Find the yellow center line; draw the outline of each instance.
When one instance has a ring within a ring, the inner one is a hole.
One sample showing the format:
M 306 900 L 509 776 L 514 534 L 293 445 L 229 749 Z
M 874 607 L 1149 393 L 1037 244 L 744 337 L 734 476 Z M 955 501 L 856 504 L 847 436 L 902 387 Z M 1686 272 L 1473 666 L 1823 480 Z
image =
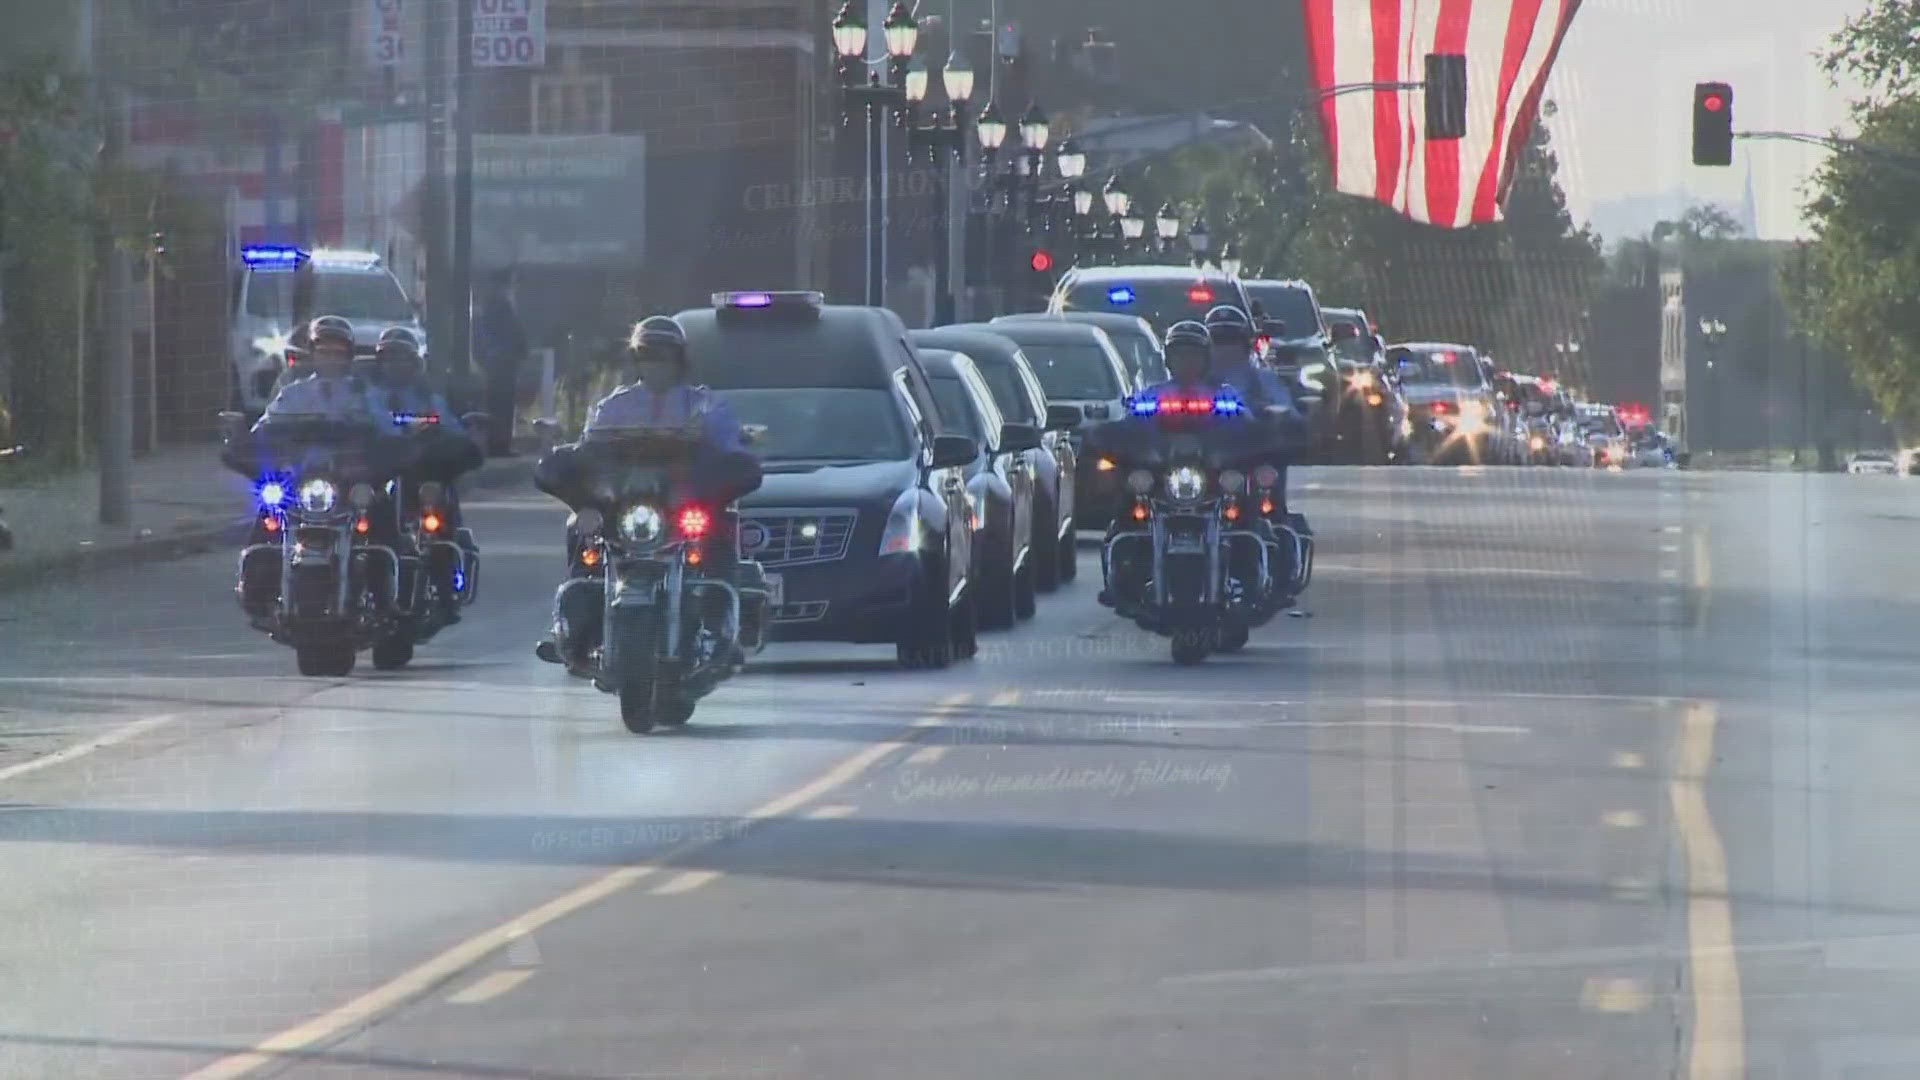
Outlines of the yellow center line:
M 702 838 L 674 849 L 655 862 L 620 867 L 508 921 L 453 946 L 383 984 L 320 1015 L 271 1036 L 246 1051 L 232 1054 L 186 1075 L 185 1080 L 234 1080 L 277 1062 L 281 1056 L 311 1048 L 369 1022 L 388 1011 L 434 989 L 518 939 L 623 890 L 662 869 L 661 865 L 720 841 Z M 870 745 L 816 779 L 745 814 L 746 820 L 757 821 L 782 815 L 850 781 L 886 755 L 907 745 L 903 739 Z M 962 692 L 942 699 L 934 716 L 920 718 L 914 726 L 934 726 L 971 696 Z
M 1710 814 L 1703 782 L 1711 766 L 1717 711 L 1712 703 L 1696 702 L 1688 706 L 1679 736 L 1676 765 L 1669 787 L 1674 823 L 1684 848 L 1687 876 L 1688 967 L 1693 1009 L 1693 1025 L 1688 1074 L 1690 1080 L 1713 1080 L 1744 1075 L 1744 1025 L 1742 992 L 1733 936 L 1725 851 Z
M 484 976 L 447 998 L 448 1003 L 467 1005 L 482 1003 L 504 995 L 534 974 L 534 968 L 517 968 L 497 970 Z

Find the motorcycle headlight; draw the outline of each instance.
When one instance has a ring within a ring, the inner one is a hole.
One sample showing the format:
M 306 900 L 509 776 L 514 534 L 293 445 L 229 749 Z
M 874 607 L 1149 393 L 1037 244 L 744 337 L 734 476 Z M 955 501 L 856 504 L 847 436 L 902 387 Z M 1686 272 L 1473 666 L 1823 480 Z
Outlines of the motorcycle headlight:
M 1201 471 L 1190 466 L 1181 466 L 1171 471 L 1167 483 L 1169 495 L 1177 501 L 1191 501 L 1200 497 L 1205 485 L 1205 476 Z
M 1150 492 L 1153 486 L 1154 480 L 1152 473 L 1146 470 L 1135 470 L 1129 474 L 1127 482 L 1130 490 L 1136 494 L 1144 495 Z
M 1375 385 L 1374 374 L 1370 371 L 1361 371 L 1348 376 L 1348 384 L 1356 390 L 1365 390 L 1372 389 Z
M 1279 470 L 1273 465 L 1261 465 L 1256 468 L 1254 475 L 1255 482 L 1262 488 L 1272 488 L 1277 484 L 1279 477 Z
M 1245 491 L 1246 483 L 1246 478 L 1244 474 L 1236 470 L 1224 470 L 1219 475 L 1219 482 L 1223 492 L 1229 494 L 1240 494 Z
M 621 516 L 619 523 L 620 534 L 628 541 L 641 543 L 653 541 L 659 537 L 663 528 L 663 522 L 660 514 L 654 507 L 644 504 L 637 504 L 624 512 Z
M 318 514 L 328 513 L 333 509 L 337 499 L 337 490 L 334 484 L 324 479 L 311 479 L 302 484 L 298 493 L 300 505 L 306 512 Z

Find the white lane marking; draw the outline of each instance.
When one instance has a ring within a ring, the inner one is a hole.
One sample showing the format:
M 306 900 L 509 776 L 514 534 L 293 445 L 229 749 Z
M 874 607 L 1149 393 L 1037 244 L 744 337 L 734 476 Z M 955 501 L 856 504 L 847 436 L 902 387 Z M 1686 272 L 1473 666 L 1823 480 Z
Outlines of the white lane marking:
M 694 870 L 685 872 L 649 891 L 651 895 L 661 896 L 679 894 L 695 890 L 719 878 L 722 873 L 712 870 Z
M 988 705 L 995 708 L 1003 708 L 1010 707 L 1018 703 L 1022 695 L 1021 690 L 1007 690 L 996 694 L 989 700 Z
M 1469 576 L 1528 577 L 1589 580 L 1593 574 L 1582 571 L 1574 571 L 1490 566 L 1449 568 L 1445 567 L 1421 568 L 1417 570 L 1385 563 L 1368 566 L 1354 564 L 1317 561 L 1313 564 L 1316 571 L 1329 571 L 1426 577 Z
M 497 970 L 486 975 L 446 998 L 450 1004 L 470 1005 L 482 1003 L 504 995 L 534 974 L 534 969 L 527 968 Z
M 1671 568 L 1661 569 L 1660 576 L 1662 580 L 1671 581 L 1679 579 L 1680 573 L 1678 569 Z
M 1679 534 L 1683 531 L 1681 526 L 1673 525 L 1663 526 L 1661 532 L 1668 534 Z
M 1644 1012 L 1648 1006 L 1650 998 L 1643 980 L 1628 978 L 1606 978 L 1594 977 L 1586 980 L 1583 985 L 1580 1002 L 1582 1009 L 1592 1012 L 1619 1014 Z
M 844 818 L 850 816 L 857 811 L 857 807 L 845 804 L 828 804 L 817 808 L 809 812 L 806 817 L 813 820 L 828 820 Z
M 1645 826 L 1645 816 L 1636 810 L 1625 809 L 1606 812 L 1602 817 L 1602 822 L 1606 827 L 1620 829 L 1633 829 Z
M 333 1038 L 431 990 L 518 939 L 612 895 L 661 870 L 664 863 L 719 842 L 702 838 L 666 853 L 660 861 L 620 867 L 504 923 L 453 946 L 387 982 L 320 1015 L 267 1038 L 249 1050 L 232 1054 L 188 1074 L 184 1080 L 232 1080 L 282 1062 L 283 1056 Z M 884 756 L 909 744 L 901 740 L 869 745 L 818 778 L 744 815 L 749 820 L 760 820 L 781 815 L 849 781 Z M 960 706 L 970 695 L 959 693 L 945 697 L 938 706 L 942 714 Z M 934 726 L 945 722 L 944 714 L 917 719 L 914 726 Z
M 1614 767 L 1624 769 L 1639 769 L 1645 766 L 1644 756 L 1639 753 L 1630 751 L 1616 751 L 1611 759 Z
M 1745 1076 L 1743 999 L 1731 915 L 1726 855 L 1705 797 L 1704 782 L 1712 763 L 1717 709 L 1712 703 L 1696 702 L 1686 710 L 1669 790 L 1674 826 L 1683 844 L 1687 877 L 1687 940 L 1693 1020 L 1688 1076 L 1693 1080 Z
M 925 747 L 914 752 L 907 760 L 907 764 L 922 765 L 937 763 L 945 754 L 947 747 L 935 745 Z
M 1660 549 L 1663 554 L 1675 554 L 1679 553 L 1681 549 L 1678 545 L 1668 544 L 1664 544 Z
M 1665 704 L 1668 699 L 1650 696 L 1593 694 L 1564 694 L 1521 692 L 1494 692 L 1479 694 L 1472 698 L 1451 699 L 1377 698 L 1342 699 L 1336 704 L 1372 708 L 1415 708 L 1476 709 L 1484 707 L 1489 700 L 1502 699 L 1641 704 L 1656 707 Z M 1241 707 L 1328 705 L 1336 702 L 1305 699 L 1279 699 L 1264 697 L 1230 697 L 1222 695 L 1197 696 L 1175 694 L 1122 692 L 1101 696 L 1106 703 L 1145 703 L 1219 705 Z M 1059 690 L 1032 691 L 1041 695 L 1085 697 L 1086 691 Z
M 70 762 L 99 750 L 124 742 L 174 722 L 176 716 L 160 715 L 125 724 L 100 736 L 46 755 L 0 768 L 0 782 L 43 769 Z

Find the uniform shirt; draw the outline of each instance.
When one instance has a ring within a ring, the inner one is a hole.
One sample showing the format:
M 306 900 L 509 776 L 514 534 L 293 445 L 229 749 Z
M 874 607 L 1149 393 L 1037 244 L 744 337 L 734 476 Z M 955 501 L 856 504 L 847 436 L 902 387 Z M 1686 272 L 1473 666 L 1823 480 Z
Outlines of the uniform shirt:
M 392 418 L 395 414 L 428 415 L 437 416 L 439 429 L 452 434 L 466 434 L 465 430 L 458 416 L 454 414 L 444 396 L 423 381 L 417 380 L 397 386 L 374 384 L 368 390 L 369 405 L 374 412 Z
M 680 428 L 692 423 L 698 424 L 710 448 L 722 451 L 737 451 L 745 449 L 740 423 L 729 406 L 704 386 L 678 384 L 657 395 L 640 383 L 618 388 L 592 407 L 584 430 L 589 437 L 596 429 L 619 428 Z
M 353 377 L 328 378 L 315 373 L 289 383 L 279 391 L 269 403 L 254 430 L 274 419 L 317 418 L 346 422 L 363 422 L 375 425 L 390 423 L 390 418 L 374 410 L 368 398 L 366 384 Z
M 1209 379 L 1235 388 L 1244 400 L 1253 405 L 1271 404 L 1297 412 L 1292 394 L 1274 371 L 1253 359 L 1250 352 L 1243 362 L 1223 364 L 1216 360 L 1209 374 Z

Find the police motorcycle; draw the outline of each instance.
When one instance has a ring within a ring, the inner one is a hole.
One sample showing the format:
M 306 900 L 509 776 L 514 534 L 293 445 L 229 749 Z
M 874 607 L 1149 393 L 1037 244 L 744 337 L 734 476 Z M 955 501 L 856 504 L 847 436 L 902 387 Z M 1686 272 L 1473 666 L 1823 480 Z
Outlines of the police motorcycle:
M 227 441 L 222 463 L 253 479 L 256 504 L 251 537 L 241 553 L 236 593 L 252 627 L 294 650 L 302 676 L 343 677 L 353 671 L 359 651 L 372 649 L 376 668 L 397 668 L 411 658 L 412 640 L 400 604 L 404 540 L 391 528 L 391 504 L 382 501 L 393 480 L 411 465 L 418 449 L 406 438 L 339 419 L 290 418 L 248 433 L 243 413 L 221 413 Z
M 536 468 L 536 486 L 570 507 L 569 536 L 576 538 L 569 580 L 560 587 L 559 619 L 539 648 L 541 658 L 564 662 L 603 692 L 618 695 L 623 723 L 630 732 L 643 735 L 659 724 L 677 728 L 689 722 L 697 702 L 741 669 L 747 657 L 765 649 L 770 594 L 758 564 L 738 560 L 736 501 L 759 487 L 758 464 L 748 455 L 723 455 L 719 467 L 703 470 L 703 483 L 690 483 L 694 463 L 708 452 L 697 422 L 681 428 L 602 428 L 576 444 L 554 448 Z
M 375 649 L 375 667 L 399 667 L 411 659 L 413 646 L 429 641 L 445 628 L 461 621 L 461 611 L 478 599 L 479 551 L 470 528 L 452 526 L 455 494 L 447 483 L 401 475 L 387 485 L 385 502 L 396 516 L 395 529 L 404 542 L 400 550 L 399 606 L 403 625 L 389 644 Z M 432 414 L 395 413 L 395 427 L 410 432 L 417 449 L 416 459 L 433 475 L 452 475 L 478 462 L 488 414 L 472 411 L 461 418 L 473 438 L 443 430 L 441 418 Z
M 1125 470 L 1128 495 L 1105 540 L 1102 559 L 1105 582 L 1099 601 L 1143 629 L 1170 638 L 1173 661 L 1185 665 L 1201 663 L 1212 652 L 1234 652 L 1246 645 L 1251 629 L 1268 623 L 1311 583 L 1313 541 L 1304 518 L 1296 514 L 1275 521 L 1279 472 L 1272 463 L 1278 428 L 1275 415 L 1254 411 L 1228 386 L 1201 395 L 1141 393 L 1129 402 L 1130 416 L 1091 428 L 1087 443 Z

